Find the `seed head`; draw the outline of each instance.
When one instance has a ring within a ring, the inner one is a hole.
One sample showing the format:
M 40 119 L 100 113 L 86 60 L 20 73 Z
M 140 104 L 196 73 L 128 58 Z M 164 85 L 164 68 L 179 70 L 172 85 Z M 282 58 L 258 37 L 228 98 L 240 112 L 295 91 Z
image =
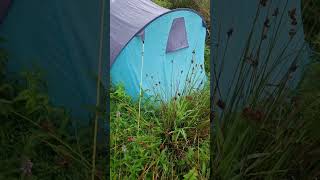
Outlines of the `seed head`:
M 119 118 L 121 117 L 121 115 L 120 111 L 117 111 L 116 113 L 116 117 Z
M 291 19 L 297 18 L 296 17 L 296 8 L 292 8 L 294 9 L 288 11 L 288 13 Z
M 128 150 L 127 149 L 125 145 L 122 145 L 122 150 L 124 153 Z
M 163 150 L 165 148 L 164 144 L 160 144 L 160 150 Z
M 291 20 L 291 24 L 292 26 L 296 26 L 297 24 L 296 12 L 296 8 L 293 9 L 288 11 L 289 16 Z
M 270 22 L 269 18 L 266 18 L 265 23 L 264 21 L 264 26 L 267 28 L 271 27 L 270 26 Z
M 128 137 L 127 141 L 130 142 L 131 142 L 135 141 L 134 137 Z
M 243 109 L 242 114 L 245 118 L 257 121 L 261 121 L 264 115 L 263 114 L 260 110 L 254 110 L 250 107 L 247 107 Z
M 259 121 L 261 121 L 263 117 L 263 113 L 261 111 L 257 110 L 254 115 L 254 120 Z
M 42 121 L 40 124 L 41 128 L 46 131 L 49 132 L 53 133 L 52 132 L 54 131 L 55 127 L 53 123 L 49 120 L 44 120 L 46 121 Z
M 249 118 L 252 117 L 253 112 L 252 108 L 248 107 L 247 107 L 243 109 L 242 114 L 245 118 Z
M 298 67 L 296 64 L 295 64 L 291 65 L 291 67 L 289 68 L 289 72 L 292 73 L 296 71 Z
M 276 8 L 273 13 L 272 15 L 273 17 L 277 17 L 279 14 L 279 8 Z
M 20 169 L 22 170 L 22 173 L 28 176 L 31 176 L 32 174 L 32 170 L 33 164 L 31 160 L 29 159 L 28 159 L 24 161 L 23 160 L 22 165 Z
M 267 1 L 269 0 L 260 0 L 260 5 L 264 7 L 267 5 Z
M 222 109 L 225 109 L 225 104 L 220 98 L 217 103 L 217 106 Z
M 296 30 L 294 29 L 290 29 L 289 34 L 290 38 L 293 38 L 296 34 Z
M 70 164 L 70 158 L 67 156 L 62 156 L 64 157 L 59 157 L 59 158 L 56 162 L 57 165 L 64 168 L 68 167 Z
M 234 31 L 234 29 L 232 28 L 230 28 L 227 33 L 228 38 L 230 38 L 232 35 Z
M 194 100 L 193 99 L 193 97 L 191 96 L 186 96 L 186 99 L 190 101 Z

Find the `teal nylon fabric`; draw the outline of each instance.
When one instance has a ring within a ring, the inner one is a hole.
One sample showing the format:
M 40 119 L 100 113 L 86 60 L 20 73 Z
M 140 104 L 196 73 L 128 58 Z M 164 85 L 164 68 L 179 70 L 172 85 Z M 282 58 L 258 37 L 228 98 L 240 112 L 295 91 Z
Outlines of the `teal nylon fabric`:
M 221 76 L 218 84 L 221 94 L 218 98 L 227 101 L 231 100 L 232 95 L 234 91 L 236 82 L 240 71 L 237 67 L 240 61 L 244 61 L 243 56 L 251 30 L 253 26 L 256 14 L 258 14 L 247 56 L 244 58 L 247 59 L 250 55 L 257 56 L 257 51 L 266 20 L 269 19 L 269 28 L 265 39 L 261 45 L 256 73 L 260 75 L 263 71 L 264 63 L 268 64 L 266 72 L 270 71 L 270 77 L 267 82 L 271 85 L 266 87 L 264 93 L 269 94 L 277 85 L 288 71 L 292 63 L 297 60 L 296 64 L 297 70 L 293 73 L 288 86 L 290 89 L 295 90 L 304 74 L 305 69 L 310 62 L 310 50 L 305 41 L 301 11 L 301 0 L 265 1 L 265 7 L 260 5 L 259 13 L 257 13 L 258 5 L 264 1 L 240 0 L 214 0 L 212 4 L 213 14 L 212 38 L 216 43 L 214 47 L 216 52 L 214 61 L 217 66 L 216 69 L 218 73 L 221 71 Z M 252 70 L 248 70 L 249 63 L 246 64 L 244 79 L 248 80 L 243 87 L 247 89 L 250 87 L 250 78 L 253 72 Z M 292 25 L 291 19 L 288 12 L 296 9 L 295 16 L 297 21 L 297 25 Z M 296 33 L 290 41 L 290 29 L 294 29 Z M 277 61 L 281 62 L 275 68 L 270 66 Z M 228 41 L 228 33 L 232 28 L 233 32 Z M 217 86 L 215 81 L 213 86 Z M 278 8 L 278 14 L 275 13 Z M 294 58 L 298 56 L 298 60 Z
M 98 67 L 98 59 L 101 9 L 100 1 L 74 0 L 59 0 L 49 1 L 35 0 L 31 1 L 25 0 L 13 1 L 6 18 L 0 26 L 0 36 L 6 38 L 7 42 L 4 46 L 10 52 L 9 71 L 11 73 L 34 70 L 38 67 L 43 73 L 42 77 L 47 83 L 47 87 L 51 102 L 56 105 L 65 107 L 77 119 L 81 119 L 82 122 L 88 122 L 90 114 L 94 109 L 96 101 L 96 94 Z M 109 59 L 103 58 L 103 83 L 106 82 L 107 72 L 106 68 Z M 105 38 L 104 45 L 108 42 Z
M 192 11 L 180 10 L 182 11 L 173 11 L 157 18 L 147 26 L 145 27 L 144 32 L 145 39 L 144 44 L 144 60 L 142 74 L 142 88 L 146 96 L 159 96 L 163 100 L 167 100 L 179 95 L 177 94 L 183 95 L 184 90 L 192 88 L 195 90 L 202 87 L 207 79 L 204 70 L 204 51 L 205 45 L 206 29 L 203 25 L 203 21 L 201 17 Z M 142 41 L 140 37 L 136 35 L 122 51 L 117 58 L 111 68 L 111 78 L 113 84 L 122 84 L 125 88 L 126 92 L 135 100 L 139 99 L 142 51 Z M 184 17 L 189 47 L 178 50 L 170 53 L 166 53 L 167 42 L 171 26 L 174 19 Z M 194 68 L 192 73 L 193 66 Z

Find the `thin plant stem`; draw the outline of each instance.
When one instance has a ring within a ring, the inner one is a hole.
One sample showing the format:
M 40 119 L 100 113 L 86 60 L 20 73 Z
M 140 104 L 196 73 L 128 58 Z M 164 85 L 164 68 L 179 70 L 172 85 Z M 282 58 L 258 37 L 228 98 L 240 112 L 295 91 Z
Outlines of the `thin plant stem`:
M 102 61 L 104 37 L 104 32 L 105 6 L 105 0 L 101 0 L 101 8 L 100 27 L 100 36 L 99 49 L 98 68 L 98 73 L 97 88 L 96 107 L 99 108 L 100 106 L 100 101 L 101 79 L 102 73 L 101 75 L 102 69 Z M 97 108 L 96 110 L 94 124 L 93 144 L 92 164 L 92 166 L 91 179 L 94 180 L 95 179 L 96 161 L 96 149 L 98 125 L 98 121 L 100 113 Z

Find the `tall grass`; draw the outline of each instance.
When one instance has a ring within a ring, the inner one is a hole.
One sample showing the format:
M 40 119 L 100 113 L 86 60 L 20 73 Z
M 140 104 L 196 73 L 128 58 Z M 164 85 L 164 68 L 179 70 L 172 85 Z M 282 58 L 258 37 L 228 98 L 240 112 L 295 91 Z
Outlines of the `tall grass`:
M 144 95 L 141 110 L 138 104 L 125 94 L 125 90 L 121 85 L 114 88 L 111 92 L 111 175 L 114 179 L 192 179 L 196 178 L 203 179 L 209 179 L 209 156 L 207 153 L 209 150 L 209 99 L 210 95 L 208 83 L 206 86 L 203 78 L 205 73 L 204 64 L 198 64 L 194 58 L 196 52 L 194 51 L 190 62 L 185 62 L 190 64 L 188 72 L 178 71 L 180 75 L 183 73 L 187 76 L 172 75 L 176 77 L 171 77 L 171 90 L 163 89 L 162 85 L 154 76 L 144 80 L 154 85 L 152 91 L 153 96 L 149 97 Z M 185 84 L 185 88 L 181 88 L 181 84 Z
M 62 108 L 52 106 L 49 98 L 46 94 L 45 82 L 41 79 L 41 75 L 38 71 L 30 72 L 23 72 L 22 76 L 16 75 L 12 78 L 7 77 L 6 64 L 11 59 L 5 49 L 0 48 L 0 139 L 1 143 L 0 154 L 0 179 L 90 179 L 92 164 L 90 161 L 92 150 L 91 145 L 93 144 L 91 140 L 93 127 L 92 123 L 85 127 L 78 126 L 75 119 L 71 119 L 66 111 Z M 106 163 L 104 155 L 104 143 L 97 146 L 97 167 L 95 173 L 96 179 L 105 179 L 104 165 Z M 6 43 L 2 38 L 0 43 Z
M 320 31 L 320 17 L 319 19 L 320 13 L 320 1 L 314 0 L 302 0 L 302 7 L 305 9 L 303 13 L 304 27 L 307 33 L 306 34 L 306 38 L 310 43 L 310 44 L 314 46 L 315 49 L 320 50 L 320 35 L 319 37 Z
M 165 104 L 155 105 L 153 100 L 145 100 L 141 111 L 140 128 L 137 127 L 138 109 L 138 105 L 134 102 L 124 93 L 124 89 L 120 86 L 112 90 L 111 97 L 111 176 L 115 179 L 180 179 L 190 171 L 196 176 L 201 179 L 207 179 L 209 176 L 209 156 L 207 153 L 209 149 L 209 102 L 208 100 L 209 94 L 208 87 L 201 92 L 190 94 L 190 96 L 181 97 Z
M 111 100 L 111 156 L 111 179 L 208 179 L 210 175 L 209 156 L 209 136 L 210 98 L 209 84 L 205 80 L 204 76 L 209 74 L 209 68 L 210 48 L 206 45 L 205 54 L 205 64 L 199 64 L 195 57 L 195 50 L 186 62 L 185 69 L 175 70 L 176 66 L 174 60 L 171 61 L 172 67 L 172 76 L 169 81 L 170 89 L 165 89 L 162 82 L 150 75 L 146 75 L 144 82 L 153 88 L 147 90 L 149 94 L 154 94 L 150 97 L 144 96 L 141 110 L 138 103 L 125 94 L 124 88 L 120 85 L 113 87 L 110 94 Z M 205 2 L 209 3 L 209 1 L 190 1 L 188 5 L 178 1 L 157 0 L 156 3 L 167 8 L 180 8 L 178 7 L 202 8 Z M 205 8 L 203 12 L 206 13 L 209 9 Z M 147 94 L 146 90 L 143 94 Z
M 261 92 L 268 86 L 268 73 L 264 74 L 263 78 L 254 78 L 252 74 L 245 78 L 243 69 L 239 79 L 234 81 L 236 91 L 229 94 L 230 100 L 226 101 L 219 97 L 219 88 L 214 88 L 216 94 L 214 127 L 211 131 L 212 142 L 208 141 L 210 129 L 209 120 L 210 109 L 209 92 L 208 86 L 199 92 L 193 92 L 156 106 L 153 101 L 146 99 L 142 107 L 141 127 L 137 129 L 138 104 L 132 101 L 124 92 L 122 87 L 115 87 L 111 92 L 111 138 L 110 152 L 111 156 L 111 176 L 115 179 L 208 179 L 210 175 L 214 179 L 315 179 L 320 177 L 320 148 L 319 121 L 320 113 L 319 89 L 320 74 L 319 53 L 320 36 L 318 31 L 319 23 L 317 16 L 319 7 L 316 0 L 313 5 L 306 3 L 313 0 L 304 0 L 304 19 L 307 38 L 314 46 L 314 62 L 308 67 L 305 77 L 296 90 L 292 91 L 288 88 L 289 74 L 294 73 L 294 66 L 287 67 L 286 72 L 278 86 L 273 89 L 270 96 L 261 96 Z M 52 106 L 48 97 L 44 92 L 45 87 L 38 73 L 24 73 L 23 77 L 12 79 L 7 78 L 6 65 L 10 58 L 5 50 L 0 48 L 0 117 L 1 121 L 0 134 L 1 145 L 0 152 L 0 179 L 89 179 L 92 166 L 90 162 L 92 152 L 91 143 L 93 126 L 69 129 L 73 121 L 63 109 Z M 96 173 L 96 179 L 104 179 L 105 168 L 104 144 L 98 144 L 98 169 Z M 188 7 L 199 8 L 203 1 L 188 1 L 193 3 L 181 4 L 182 1 L 165 1 L 157 0 L 169 8 L 180 7 Z M 254 80 L 247 96 L 243 99 L 238 95 L 248 91 L 242 87 L 247 78 Z M 252 64 L 240 64 L 239 69 L 243 68 L 251 70 L 255 68 Z M 215 69 L 215 77 L 218 82 L 219 69 Z M 211 166 L 208 165 L 210 152 Z M 249 55 L 245 53 L 239 60 Z M 266 70 L 265 65 L 259 68 Z M 4 43 L 4 39 L 0 39 L 0 43 Z
M 290 87 L 291 77 L 294 76 L 299 62 L 305 60 L 300 58 L 303 48 L 299 49 L 292 58 L 288 66 L 282 66 L 283 63 L 289 63 L 282 57 L 286 52 L 286 48 L 282 50 L 275 61 L 269 60 L 270 54 L 274 53 L 273 45 L 269 46 L 267 55 L 263 57 L 260 56 L 260 47 L 255 50 L 251 48 L 252 39 L 252 34 L 258 29 L 254 22 L 253 27 L 250 31 L 243 54 L 239 59 L 237 70 L 233 77 L 232 85 L 233 91 L 229 90 L 228 96 L 224 99 L 220 96 L 219 87 L 219 81 L 221 77 L 221 69 L 215 69 L 214 78 L 216 82 L 213 94 L 215 95 L 214 127 L 212 131 L 211 152 L 211 176 L 215 179 L 312 179 L 320 176 L 319 153 L 319 135 L 314 129 L 319 127 L 319 102 L 318 94 L 320 89 L 317 86 L 309 84 L 311 81 L 316 82 L 319 78 L 319 73 L 318 64 L 313 64 L 308 68 L 312 68 L 298 88 L 294 92 Z M 276 75 L 278 80 L 276 87 L 270 88 L 270 84 L 273 80 L 272 73 L 279 67 L 283 68 L 285 73 Z M 268 8 L 270 1 L 260 1 L 259 7 L 257 7 L 257 19 L 260 14 L 259 12 Z M 215 57 L 215 64 L 220 64 L 224 59 Z M 264 36 L 261 36 L 260 45 L 266 42 Z M 228 38 L 233 38 L 231 33 L 225 32 Z M 271 24 L 270 28 L 277 28 L 278 24 Z M 279 17 L 287 14 L 287 12 L 280 12 Z M 263 30 L 262 35 L 267 32 L 265 27 Z M 275 42 L 276 38 L 270 42 Z M 270 91 L 267 95 L 266 90 Z M 261 5 L 263 2 L 267 5 Z M 217 47 L 222 48 L 228 49 L 225 47 Z M 218 54 L 217 50 L 214 54 Z M 251 61 L 248 60 L 250 56 Z

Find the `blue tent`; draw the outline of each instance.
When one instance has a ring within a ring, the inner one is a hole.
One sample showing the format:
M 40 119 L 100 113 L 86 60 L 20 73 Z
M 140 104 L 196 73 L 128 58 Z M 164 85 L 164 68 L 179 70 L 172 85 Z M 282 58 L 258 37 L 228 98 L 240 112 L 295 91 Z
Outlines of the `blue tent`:
M 2 45 L 10 52 L 10 60 L 8 63 L 8 69 L 9 73 L 14 73 L 39 69 L 42 71 L 42 77 L 47 83 L 47 87 L 51 102 L 56 105 L 65 107 L 77 119 L 82 119 L 81 122 L 88 122 L 89 116 L 94 110 L 96 103 L 96 98 L 99 54 L 100 38 L 101 40 L 100 30 L 102 26 L 100 22 L 102 15 L 101 11 L 102 7 L 99 1 L 77 0 L 57 0 L 51 1 L 35 0 L 31 1 L 27 0 L 0 0 L 1 9 L 0 18 L 0 37 L 4 38 L 8 41 Z M 103 55 L 102 68 L 102 82 L 105 87 L 107 80 L 107 69 L 108 57 Z M 104 38 L 103 49 L 108 48 L 106 31 L 105 22 L 104 27 Z M 103 11 L 107 15 L 107 7 Z
M 102 67 L 102 85 L 106 88 L 108 68 L 108 62 L 111 66 L 111 77 L 114 84 L 123 84 L 128 94 L 135 98 L 139 97 L 140 90 L 145 91 L 146 96 L 158 94 L 167 99 L 178 94 L 183 94 L 186 86 L 200 88 L 206 79 L 203 67 L 206 29 L 202 18 L 195 12 L 189 9 L 179 9 L 171 11 L 156 5 L 151 0 L 110 0 L 110 36 L 106 34 L 106 20 L 102 26 L 100 21 L 102 17 L 100 1 L 74 0 L 59 0 L 49 1 L 35 0 L 31 1 L 23 0 L 16 1 L 8 0 L 0 0 L 0 36 L 8 40 L 3 46 L 10 52 L 10 60 L 8 66 L 9 73 L 34 70 L 38 67 L 42 72 L 43 78 L 47 83 L 48 92 L 53 104 L 65 107 L 77 119 L 89 119 L 90 112 L 94 111 L 96 100 L 98 69 Z M 107 38 L 110 38 L 110 61 L 104 53 L 102 64 L 99 68 L 99 57 L 100 41 L 102 37 L 100 33 L 101 27 L 104 28 L 103 50 L 108 49 Z M 107 17 L 107 7 L 103 11 Z M 140 89 L 140 82 L 142 82 L 142 88 Z
M 213 24 L 212 29 L 213 53 L 217 78 L 211 78 L 217 80 L 220 72 L 220 77 L 219 82 L 214 82 L 213 87 L 219 86 L 218 97 L 227 103 L 230 99 L 235 89 L 235 85 L 240 73 L 240 66 L 241 62 L 245 62 L 243 68 L 244 75 L 243 79 L 246 81 L 242 87 L 244 92 L 253 93 L 249 90 L 253 86 L 249 83 L 251 78 L 262 77 L 263 72 L 270 72 L 270 75 L 266 82 L 269 85 L 264 88 L 263 94 L 269 94 L 278 85 L 282 78 L 286 76 L 290 68 L 294 69 L 290 74 L 290 79 L 287 87 L 292 90 L 296 89 L 304 73 L 306 67 L 310 60 L 310 51 L 304 38 L 304 34 L 301 9 L 301 0 L 285 0 L 281 1 L 261 0 L 214 0 L 211 5 L 213 8 L 212 20 Z M 250 44 L 246 50 L 246 46 L 250 35 L 251 37 Z M 249 94 L 241 94 L 245 98 Z M 257 68 L 250 68 L 255 64 Z M 269 64 L 264 71 L 265 64 Z M 273 67 L 272 64 L 278 64 Z
M 204 69 L 204 53 L 206 33 L 206 28 L 203 18 L 197 13 L 190 9 L 183 9 L 169 10 L 161 7 L 148 0 L 113 0 L 110 5 L 111 9 L 110 18 L 110 51 L 111 79 L 114 84 L 123 84 L 127 93 L 135 99 L 139 98 L 139 94 L 142 90 L 145 96 L 160 96 L 162 100 L 167 100 L 175 96 L 182 95 L 192 90 L 201 88 L 206 80 Z

